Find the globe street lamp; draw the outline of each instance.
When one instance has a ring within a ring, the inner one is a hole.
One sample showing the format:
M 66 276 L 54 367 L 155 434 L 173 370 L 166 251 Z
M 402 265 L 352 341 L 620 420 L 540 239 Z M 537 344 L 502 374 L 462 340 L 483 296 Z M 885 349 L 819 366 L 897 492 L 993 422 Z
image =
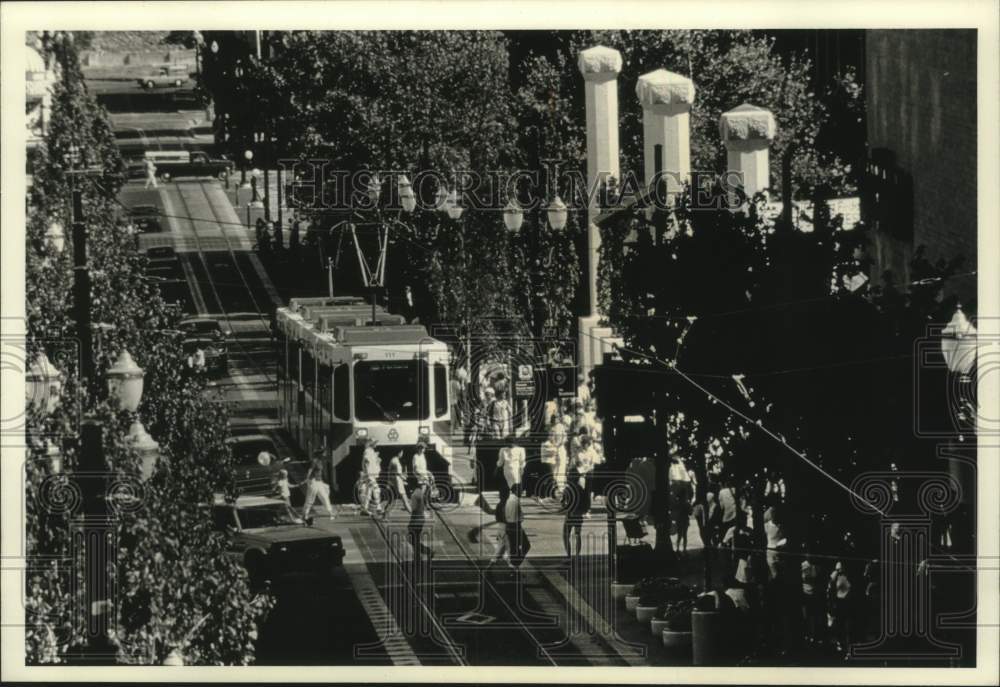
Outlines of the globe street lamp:
M 523 210 L 519 204 L 512 198 L 504 209 L 504 223 L 507 230 L 514 234 L 518 233 L 523 223 L 524 215 Z
M 447 195 L 446 207 L 446 211 L 450 219 L 455 220 L 460 219 L 464 211 L 464 210 L 459 201 L 457 191 L 453 190 Z
M 121 409 L 134 413 L 138 408 L 142 398 L 144 371 L 134 361 L 128 351 L 123 349 L 114 365 L 107 372 L 108 391 L 110 398 L 118 403 Z
M 62 473 L 62 454 L 57 445 L 50 440 L 47 440 L 45 453 L 46 457 L 46 461 L 49 471 L 49 473 L 53 475 Z
M 62 224 L 54 219 L 49 225 L 45 235 L 46 241 L 56 254 L 61 254 L 64 250 L 66 238 L 64 229 Z
M 249 149 L 245 150 L 243 155 L 245 162 L 241 169 L 241 186 L 245 187 L 247 183 L 246 171 L 252 162 L 254 155 L 253 151 Z M 256 195 L 256 189 L 252 200 L 257 200 Z
M 373 203 L 377 203 L 381 194 L 382 187 L 382 183 L 377 174 L 372 176 L 366 187 L 366 192 L 368 197 Z
M 435 208 L 440 212 L 447 215 L 448 209 L 449 193 L 446 187 L 442 185 L 437 192 L 436 197 Z
M 131 425 L 127 438 L 127 442 L 138 455 L 141 461 L 141 479 L 146 482 L 155 472 L 159 456 L 159 444 L 149 434 L 138 418 Z
M 403 211 L 409 214 L 415 210 L 416 204 L 416 198 L 410 181 L 406 175 L 402 175 L 398 182 L 398 192 L 401 205 Z
M 62 374 L 49 360 L 44 352 L 39 354 L 27 371 L 25 378 L 26 382 L 26 400 L 29 408 L 35 411 L 43 418 L 48 417 L 59 405 L 62 386 Z
M 977 330 L 968 320 L 959 304 L 953 316 L 941 332 L 942 336 L 941 345 L 943 357 L 950 372 L 959 374 L 961 381 L 968 382 L 970 373 L 976 361 L 977 347 Z
M 557 195 L 548 207 L 547 214 L 549 225 L 554 229 L 558 231 L 564 229 L 566 225 L 568 216 L 568 211 L 567 207 L 561 199 Z

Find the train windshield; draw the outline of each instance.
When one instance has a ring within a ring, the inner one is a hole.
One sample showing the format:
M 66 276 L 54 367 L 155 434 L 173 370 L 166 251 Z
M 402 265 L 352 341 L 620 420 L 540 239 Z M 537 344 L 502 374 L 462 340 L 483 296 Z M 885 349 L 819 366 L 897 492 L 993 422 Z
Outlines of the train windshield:
M 427 418 L 429 405 L 427 401 L 429 387 L 427 365 L 423 360 L 388 361 L 360 361 L 355 364 L 355 411 L 357 420 L 368 421 L 422 420 Z

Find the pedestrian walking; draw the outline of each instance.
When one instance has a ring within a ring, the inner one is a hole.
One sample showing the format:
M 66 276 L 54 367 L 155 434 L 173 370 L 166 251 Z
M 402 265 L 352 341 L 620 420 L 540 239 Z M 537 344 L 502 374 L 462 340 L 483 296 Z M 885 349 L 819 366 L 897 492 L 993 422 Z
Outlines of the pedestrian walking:
M 724 536 L 728 533 L 729 529 L 736 526 L 737 522 L 737 500 L 735 491 L 730 481 L 726 478 L 723 482 L 723 487 L 719 492 L 718 497 L 719 505 L 721 509 L 721 534 Z
M 278 478 L 275 487 L 275 495 L 286 504 L 286 506 L 291 507 L 290 496 L 291 488 L 298 485 L 291 485 L 289 481 L 288 471 L 285 469 L 280 469 L 278 473 Z
M 409 512 L 410 506 L 406 486 L 406 482 L 401 461 L 402 453 L 401 451 L 392 457 L 389 463 L 388 468 L 389 481 L 393 488 L 394 492 L 393 497 L 402 504 L 404 509 Z
M 767 543 L 766 562 L 771 579 L 777 578 L 781 562 L 780 555 L 786 543 L 784 531 L 778 516 L 779 510 L 774 507 L 769 507 L 764 514 L 764 529 Z
M 414 455 L 412 459 L 411 470 L 414 477 L 419 483 L 427 485 L 429 488 L 433 483 L 433 477 L 428 467 L 426 457 L 426 443 L 420 440 L 416 446 Z
M 487 566 L 487 570 L 500 560 L 505 559 L 509 566 L 516 568 L 520 566 L 530 549 L 530 543 L 523 529 L 523 513 L 520 498 L 512 492 L 504 504 L 504 530 L 498 539 L 499 546 Z
M 592 440 L 590 436 L 584 433 L 578 436 L 578 448 L 573 463 L 575 469 L 584 481 L 584 488 L 588 494 L 588 499 L 593 492 L 592 481 L 593 471 L 597 463 L 598 455 L 594 449 Z M 588 510 L 584 517 L 589 517 L 589 503 Z
M 582 526 L 586 515 L 589 511 L 591 506 L 589 494 L 586 489 L 584 479 L 574 468 L 568 477 L 562 499 L 565 516 L 563 527 L 563 542 L 567 557 L 582 554 Z
M 506 386 L 504 385 L 495 390 L 495 399 L 488 407 L 488 415 L 492 439 L 499 441 L 503 441 L 505 437 L 513 434 L 513 409 L 506 393 Z
M 675 551 L 685 554 L 687 546 L 687 534 L 690 526 L 691 504 L 694 495 L 693 488 L 687 469 L 678 455 L 672 455 L 668 473 L 670 496 L 670 509 L 672 528 L 675 538 Z
M 152 159 L 146 158 L 144 161 L 144 165 L 146 177 L 144 189 L 154 188 L 154 189 L 158 187 L 156 176 L 157 168 Z
M 523 477 L 526 461 L 526 456 L 524 448 L 517 445 L 516 437 L 512 433 L 506 438 L 504 447 L 499 450 L 497 462 L 497 471 L 502 473 L 507 492 L 520 496 Z
M 543 498 L 557 498 L 565 486 L 566 481 L 567 455 L 564 441 L 559 440 L 566 435 L 556 432 L 553 427 L 549 432 L 546 440 L 541 447 L 541 463 L 543 467 L 543 475 L 539 483 L 541 487 L 538 495 Z
M 802 614 L 805 632 L 805 638 L 808 644 L 818 645 L 822 643 L 825 635 L 825 630 L 824 596 L 820 569 L 812 559 L 809 548 L 805 548 L 804 556 L 800 566 Z
M 854 600 L 853 586 L 842 562 L 838 560 L 830 576 L 827 589 L 828 609 L 828 626 L 836 651 L 841 654 L 846 654 L 853 640 Z
M 360 478 L 360 502 L 362 515 L 369 515 L 373 509 L 375 515 L 381 515 L 382 511 L 380 490 L 378 482 L 381 472 L 381 460 L 375 448 L 375 441 L 368 439 L 362 458 L 362 466 Z M 374 509 L 369 508 L 374 504 Z
M 318 499 L 328 512 L 330 519 L 335 519 L 335 513 L 330 500 L 330 486 L 323 481 L 322 476 L 323 469 L 321 461 L 314 460 L 307 474 L 305 483 L 306 487 L 305 503 L 303 509 L 303 519 L 309 518 L 314 502 Z
M 423 533 L 430 516 L 428 511 L 429 489 L 428 484 L 414 481 L 409 506 L 410 518 L 408 524 L 408 538 L 412 551 L 412 561 L 417 568 L 425 556 L 429 559 L 432 555 L 432 549 L 423 542 Z

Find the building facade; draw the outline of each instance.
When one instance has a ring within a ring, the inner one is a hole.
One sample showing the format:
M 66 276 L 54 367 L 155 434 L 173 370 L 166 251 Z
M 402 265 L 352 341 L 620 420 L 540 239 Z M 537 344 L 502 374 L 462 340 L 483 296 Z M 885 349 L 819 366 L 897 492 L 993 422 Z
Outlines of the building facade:
M 977 63 L 976 58 L 977 38 L 975 30 L 893 30 L 866 31 L 866 96 L 869 157 L 862 188 L 863 214 L 873 231 L 873 280 L 890 271 L 896 283 L 910 282 L 910 262 L 917 248 L 924 247 L 928 260 L 965 258 L 959 273 L 975 271 L 977 259 Z M 967 302 L 975 298 L 976 280 L 971 277 L 951 279 L 945 289 Z

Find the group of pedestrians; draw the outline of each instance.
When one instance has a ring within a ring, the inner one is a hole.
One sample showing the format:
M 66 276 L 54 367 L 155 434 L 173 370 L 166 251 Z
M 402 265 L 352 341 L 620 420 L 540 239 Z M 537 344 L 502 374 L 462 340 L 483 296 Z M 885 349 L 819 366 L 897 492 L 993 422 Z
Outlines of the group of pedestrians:
M 392 493 L 392 499 L 401 503 L 407 512 L 412 512 L 412 492 L 418 488 L 426 489 L 430 492 L 433 488 L 433 476 L 428 467 L 426 452 L 427 444 L 421 441 L 417 443 L 410 464 L 410 475 L 408 479 L 402 461 L 403 455 L 401 451 L 392 456 L 387 467 L 387 482 Z M 383 516 L 381 485 L 382 460 L 376 448 L 378 442 L 369 438 L 365 443 L 359 480 L 359 501 L 361 515 Z

